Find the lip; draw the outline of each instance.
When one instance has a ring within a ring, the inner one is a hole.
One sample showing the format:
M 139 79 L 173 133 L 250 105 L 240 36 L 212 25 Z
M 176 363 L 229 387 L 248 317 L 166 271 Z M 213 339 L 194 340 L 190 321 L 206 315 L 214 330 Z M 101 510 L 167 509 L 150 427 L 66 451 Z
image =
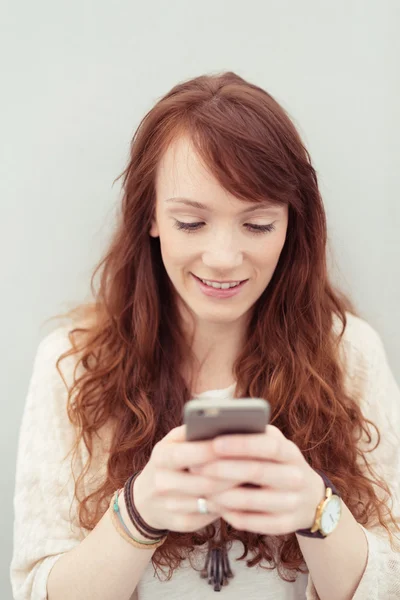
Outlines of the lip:
M 243 287 L 247 283 L 248 279 L 244 280 L 237 286 L 233 288 L 221 289 L 213 288 L 205 284 L 195 275 L 192 272 L 191 274 L 198 285 L 200 289 L 205 295 L 209 297 L 220 298 L 229 298 L 238 294 L 239 294 Z M 229 283 L 228 281 L 224 283 Z
M 225 281 L 217 280 L 211 280 L 207 278 L 201 278 L 214 283 L 221 283 L 219 284 L 226 283 L 235 283 L 238 281 L 242 282 L 246 280 L 223 280 Z M 201 279 L 198 276 L 194 275 L 197 279 Z

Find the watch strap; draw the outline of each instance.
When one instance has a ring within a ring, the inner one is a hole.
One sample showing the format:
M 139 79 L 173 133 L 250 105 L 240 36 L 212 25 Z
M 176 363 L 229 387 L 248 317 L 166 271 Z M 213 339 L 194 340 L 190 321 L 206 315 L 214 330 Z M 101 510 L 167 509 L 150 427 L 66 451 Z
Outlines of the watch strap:
M 301 529 L 296 531 L 297 534 L 308 537 L 322 539 L 326 537 L 318 530 L 314 532 L 311 532 L 311 528 L 306 529 Z M 332 494 L 334 494 L 341 497 L 337 489 L 327 476 L 322 472 L 317 469 L 313 469 L 321 476 L 325 484 L 326 488 L 330 488 L 332 490 Z

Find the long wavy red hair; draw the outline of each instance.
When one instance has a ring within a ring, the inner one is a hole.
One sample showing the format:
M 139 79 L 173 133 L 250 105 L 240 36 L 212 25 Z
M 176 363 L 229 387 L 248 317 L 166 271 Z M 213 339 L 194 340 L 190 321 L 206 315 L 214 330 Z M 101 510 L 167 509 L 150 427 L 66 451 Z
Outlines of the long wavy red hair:
M 236 395 L 267 398 L 272 408 L 271 422 L 298 446 L 311 465 L 324 471 L 341 491 L 344 501 L 361 525 L 376 519 L 391 534 L 392 513 L 376 493 L 372 481 L 390 495 L 387 484 L 374 473 L 356 442 L 364 435 L 371 442 L 370 427 L 375 425 L 363 417 L 357 398 L 346 396 L 343 370 L 339 358 L 339 344 L 346 325 L 346 311 L 356 314 L 349 300 L 329 283 L 326 262 L 326 218 L 316 176 L 310 156 L 289 116 L 270 94 L 231 72 L 216 75 L 201 76 L 175 86 L 143 118 L 132 140 L 129 164 L 122 174 L 123 192 L 117 226 L 110 246 L 92 275 L 91 286 L 95 301 L 67 313 L 77 321 L 68 334 L 73 348 L 59 357 L 56 365 L 63 377 L 59 362 L 71 354 L 84 369 L 68 388 L 68 416 L 79 434 L 73 452 L 83 440 L 90 456 L 76 483 L 76 487 L 88 471 L 93 455 L 93 436 L 113 423 L 106 478 L 98 489 L 80 501 L 78 518 L 81 526 L 90 531 L 100 519 L 114 490 L 122 486 L 131 473 L 144 467 L 155 444 L 182 421 L 182 407 L 190 398 L 190 389 L 180 372 L 184 359 L 191 349 L 182 332 L 174 290 L 163 265 L 158 239 L 148 236 L 155 205 L 155 173 L 161 157 L 174 137 L 187 133 L 212 174 L 227 191 L 246 202 L 269 198 L 288 205 L 289 217 L 286 241 L 272 279 L 253 309 L 245 346 L 235 362 Z M 266 568 L 277 568 L 281 578 L 292 581 L 305 566 L 295 534 L 283 536 L 265 536 L 236 530 L 222 521 L 223 538 L 242 541 L 248 566 L 260 564 Z M 170 533 L 165 543 L 153 554 L 153 566 L 170 576 L 184 558 L 213 535 L 213 525 L 195 533 Z M 340 325 L 337 335 L 333 335 L 335 319 Z M 94 284 L 95 274 L 101 275 L 97 290 Z M 359 464 L 367 466 L 369 477 Z

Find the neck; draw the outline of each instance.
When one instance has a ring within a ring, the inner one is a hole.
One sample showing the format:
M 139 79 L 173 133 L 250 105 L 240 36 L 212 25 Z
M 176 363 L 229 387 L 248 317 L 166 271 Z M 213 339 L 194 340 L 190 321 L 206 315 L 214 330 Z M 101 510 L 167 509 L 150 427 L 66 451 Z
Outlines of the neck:
M 233 366 L 244 344 L 247 326 L 247 319 L 243 318 L 239 321 L 224 323 L 196 321 L 196 325 L 188 330 L 188 338 L 191 343 L 191 348 L 194 356 L 195 364 L 188 366 L 189 379 L 192 391 L 197 394 L 209 389 L 221 389 L 230 386 L 235 380 L 233 370 Z

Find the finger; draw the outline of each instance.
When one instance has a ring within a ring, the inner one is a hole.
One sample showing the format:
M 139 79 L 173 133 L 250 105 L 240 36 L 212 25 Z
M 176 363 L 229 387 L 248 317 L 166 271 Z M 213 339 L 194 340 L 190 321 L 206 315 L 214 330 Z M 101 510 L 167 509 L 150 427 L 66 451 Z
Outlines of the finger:
M 163 498 L 162 508 L 168 512 L 180 515 L 190 514 L 204 517 L 206 515 L 218 517 L 220 514 L 215 504 L 210 500 L 206 498 L 206 504 L 208 512 L 204 514 L 200 513 L 197 498 L 190 496 L 172 494 Z
M 176 427 L 169 431 L 169 433 L 165 435 L 164 440 L 175 441 L 185 441 L 186 439 L 186 425 L 183 425 Z
M 274 432 L 271 436 L 267 426 L 267 433 L 259 434 L 246 434 L 226 435 L 218 437 L 213 440 L 213 450 L 220 456 L 233 456 L 246 457 L 267 460 L 284 463 L 297 461 L 302 454 L 296 445 L 281 434 L 278 435 Z
M 250 513 L 230 511 L 223 511 L 221 517 L 236 529 L 240 531 L 245 531 L 268 535 L 283 535 L 294 532 L 298 527 L 295 523 L 292 516 L 288 514 L 279 515 L 273 514 L 270 515 L 261 513 Z
M 297 493 L 270 491 L 272 490 L 260 489 L 233 488 L 213 496 L 209 500 L 225 509 L 237 511 L 260 512 L 272 514 L 291 512 L 295 510 L 298 505 L 299 497 Z
M 208 477 L 214 477 L 220 479 L 238 483 L 248 482 L 275 489 L 284 491 L 301 489 L 303 481 L 303 475 L 301 470 L 297 466 L 289 464 L 283 464 L 270 461 L 260 461 L 241 459 L 232 460 L 226 459 L 218 460 L 196 468 L 196 474 Z
M 207 477 L 200 475 L 195 475 L 184 473 L 179 471 L 165 470 L 156 470 L 154 481 L 157 492 L 162 495 L 169 495 L 177 492 L 196 497 L 202 496 L 208 496 L 220 493 L 231 488 L 236 482 L 227 479 L 223 480 Z
M 153 457 L 154 463 L 157 467 L 166 469 L 181 470 L 193 466 L 209 462 L 217 458 L 212 446 L 212 441 L 208 441 L 171 443 L 157 443 L 153 450 Z

